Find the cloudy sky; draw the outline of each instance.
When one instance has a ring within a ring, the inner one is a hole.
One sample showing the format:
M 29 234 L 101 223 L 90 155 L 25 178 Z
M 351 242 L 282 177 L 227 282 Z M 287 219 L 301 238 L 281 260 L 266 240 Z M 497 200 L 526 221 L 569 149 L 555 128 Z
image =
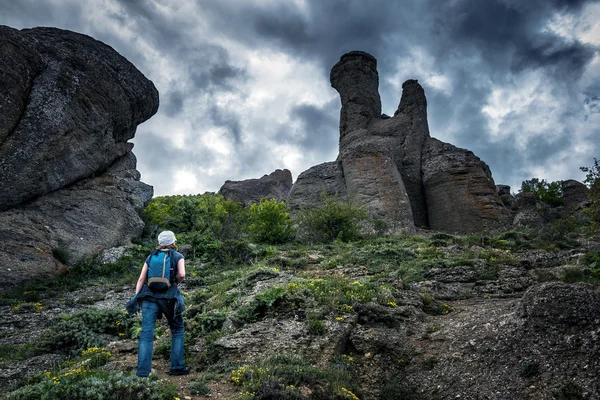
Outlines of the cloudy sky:
M 383 112 L 392 116 L 398 105 L 403 81 L 417 78 L 426 91 L 431 136 L 473 151 L 490 166 L 496 183 L 509 184 L 516 193 L 522 180 L 537 177 L 552 181 L 572 178 L 584 180 L 579 166 L 591 166 L 594 157 L 600 158 L 600 2 L 587 0 L 119 0 L 0 0 L 0 24 L 18 28 L 52 26 L 85 33 L 110 45 L 136 65 L 159 89 L 161 105 L 157 114 L 137 129 L 134 149 L 143 181 L 154 186 L 156 195 L 201 193 L 218 190 L 225 180 L 255 179 L 278 168 L 290 168 L 294 178 L 311 166 L 337 158 L 340 98 L 329 82 L 329 70 L 344 52 L 361 49 L 377 57 Z

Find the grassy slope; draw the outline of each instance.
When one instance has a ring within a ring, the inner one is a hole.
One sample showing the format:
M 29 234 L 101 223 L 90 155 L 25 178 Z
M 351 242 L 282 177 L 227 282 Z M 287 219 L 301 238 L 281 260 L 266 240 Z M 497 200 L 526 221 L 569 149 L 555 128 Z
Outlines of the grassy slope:
M 489 300 L 520 295 L 533 282 L 556 280 L 597 282 L 600 275 L 593 253 L 584 257 L 587 248 L 559 251 L 520 232 L 509 232 L 498 236 L 455 236 L 440 234 L 426 236 L 402 236 L 370 239 L 358 242 L 323 245 L 290 244 L 279 246 L 251 246 L 243 255 L 244 263 L 235 262 L 239 252 L 232 252 L 228 263 L 203 263 L 188 258 L 188 281 L 182 288 L 186 298 L 186 341 L 187 361 L 196 370 L 190 377 L 173 379 L 181 397 L 203 398 L 199 395 L 213 389 L 213 398 L 248 397 L 260 390 L 286 394 L 290 399 L 310 395 L 314 398 L 350 398 L 364 390 L 356 377 L 368 379 L 354 355 L 341 352 L 316 363 L 287 354 L 248 355 L 243 361 L 223 352 L 220 341 L 246 329 L 259 330 L 261 321 L 299 321 L 298 326 L 317 342 L 345 324 L 355 322 L 365 304 L 375 304 L 380 312 L 399 313 L 403 307 L 415 307 L 427 315 L 424 335 L 435 334 L 445 322 L 435 319 L 454 311 L 456 301 Z M 121 315 L 121 307 L 133 291 L 138 269 L 150 247 L 139 246 L 117 264 L 101 266 L 89 263 L 80 266 L 67 275 L 43 285 L 32 285 L 3 293 L 0 299 L 1 311 L 10 317 L 0 327 L 0 364 L 8 372 L 2 384 L 13 385 L 30 374 L 31 387 L 47 384 L 58 377 L 58 386 L 73 387 L 91 376 L 134 388 L 136 383 L 106 370 L 132 372 L 135 368 L 135 353 L 115 353 L 98 362 L 84 361 L 92 357 L 81 354 L 91 347 L 101 347 L 111 342 L 135 339 L 139 333 L 139 316 L 133 319 Z M 155 367 L 162 378 L 166 371 L 170 336 L 164 323 L 155 344 Z M 520 268 L 528 271 L 526 279 L 514 279 L 505 272 Z M 388 387 L 386 391 L 410 398 L 406 388 Z M 435 361 L 424 357 L 422 369 L 433 368 Z M 53 364 L 38 363 L 39 356 L 54 360 Z M 442 282 L 441 289 L 432 289 L 431 281 Z M 405 299 L 407 292 L 416 295 L 417 301 Z M 83 360 L 88 366 L 76 373 Z M 165 391 L 163 399 L 172 395 Z

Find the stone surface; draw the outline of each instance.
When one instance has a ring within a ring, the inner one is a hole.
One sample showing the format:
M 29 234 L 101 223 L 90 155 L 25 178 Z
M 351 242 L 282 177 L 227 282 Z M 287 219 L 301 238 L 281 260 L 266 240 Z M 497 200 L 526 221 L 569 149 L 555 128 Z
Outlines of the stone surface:
M 588 194 L 589 190 L 586 185 L 582 183 L 575 180 L 566 180 L 561 182 L 561 184 L 563 195 L 563 202 L 565 207 L 570 208 L 576 208 L 589 201 Z
M 4 189 L 0 194 L 0 210 L 4 210 L 71 184 L 105 170 L 118 159 L 131 151 L 132 145 L 127 141 L 133 138 L 137 126 L 152 116 L 158 110 L 158 93 L 152 83 L 130 63 L 110 47 L 88 36 L 53 28 L 36 28 L 19 31 L 3 26 L 0 35 L 2 42 L 10 42 L 10 61 L 18 62 L 28 80 L 20 82 L 2 75 L 0 109 L 12 112 L 9 121 L 2 123 L 0 151 L 0 184 Z M 12 105 L 15 97 L 20 105 L 26 98 L 26 106 Z
M 452 232 L 473 232 L 494 229 L 506 224 L 508 220 L 508 211 L 504 206 L 496 192 L 496 188 L 489 169 L 482 161 L 471 152 L 451 145 L 432 138 L 428 138 L 423 153 L 423 159 L 422 168 L 426 202 L 428 211 L 429 225 L 431 229 Z
M 385 220 L 391 231 L 415 232 L 415 226 L 452 232 L 476 232 L 497 229 L 506 225 L 509 219 L 508 211 L 498 195 L 488 166 L 471 152 L 441 142 L 430 137 L 427 119 L 427 102 L 424 91 L 417 80 L 407 80 L 404 84 L 400 103 L 393 117 L 381 114 L 381 103 L 378 91 L 379 78 L 376 59 L 365 52 L 354 51 L 344 55 L 332 69 L 330 77 L 332 86 L 339 92 L 341 101 L 339 154 L 337 162 L 323 164 L 302 173 L 290 191 L 288 202 L 293 208 L 300 204 L 314 204 L 319 193 L 324 190 L 352 196 L 365 205 L 372 216 Z
M 8 285 L 34 279 L 44 279 L 87 257 L 95 256 L 104 249 L 127 244 L 130 238 L 139 236 L 144 226 L 139 215 L 153 196 L 153 188 L 141 182 L 130 140 L 134 135 L 138 125 L 152 116 L 158 109 L 158 92 L 152 83 L 130 63 L 110 47 L 88 36 L 53 28 L 16 29 L 0 26 L 1 73 L 0 79 L 0 184 L 4 189 L 0 195 L 0 233 L 7 239 L 0 242 L 0 265 L 5 268 Z
M 247 205 L 259 202 L 261 198 L 272 198 L 281 201 L 286 199 L 293 183 L 291 172 L 286 169 L 278 169 L 268 175 L 265 175 L 259 179 L 251 179 L 239 181 L 226 181 L 219 191 L 226 199 L 238 202 Z
M 288 206 L 293 210 L 299 209 L 300 205 L 311 206 L 317 205 L 319 201 L 319 196 L 323 193 L 330 195 L 337 195 L 343 199 L 347 197 L 347 190 L 342 168 L 339 162 L 335 161 L 316 165 L 301 173 L 292 187 L 288 195 L 287 202 Z

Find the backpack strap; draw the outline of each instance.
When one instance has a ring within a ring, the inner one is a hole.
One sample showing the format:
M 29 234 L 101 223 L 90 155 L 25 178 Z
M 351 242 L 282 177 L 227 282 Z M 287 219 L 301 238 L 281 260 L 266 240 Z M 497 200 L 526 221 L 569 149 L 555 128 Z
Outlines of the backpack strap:
M 174 255 L 175 251 L 173 249 L 169 249 L 170 265 L 170 281 L 171 285 L 172 285 L 176 284 L 175 277 L 177 269 L 177 265 L 174 262 Z

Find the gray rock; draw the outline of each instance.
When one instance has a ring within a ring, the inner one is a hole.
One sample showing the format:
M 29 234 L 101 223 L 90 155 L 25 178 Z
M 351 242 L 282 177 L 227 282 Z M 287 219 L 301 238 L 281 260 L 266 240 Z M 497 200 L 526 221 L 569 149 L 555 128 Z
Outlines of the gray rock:
M 278 201 L 282 201 L 286 199 L 293 183 L 291 172 L 286 169 L 278 169 L 268 175 L 265 175 L 259 179 L 251 179 L 239 181 L 226 181 L 219 191 L 226 199 L 238 202 L 247 205 L 259 202 L 261 198 L 267 199 L 272 198 Z
M 110 47 L 85 35 L 53 28 L 36 28 L 19 31 L 2 26 L 0 40 L 11 43 L 9 54 L 11 60 L 20 61 L 19 69 L 25 70 L 29 80 L 19 82 L 9 76 L 0 75 L 2 91 L 0 98 L 0 108 L 15 112 L 2 126 L 0 149 L 0 184 L 4 189 L 0 195 L 0 210 L 4 210 L 69 185 L 105 170 L 118 159 L 132 150 L 132 144 L 127 141 L 133 138 L 137 126 L 152 116 L 158 110 L 158 92 L 152 83 L 130 63 Z M 26 99 L 26 107 L 12 105 L 14 97 L 20 105 Z
M 497 184 L 496 187 L 497 194 L 500 196 L 505 195 L 511 195 L 511 188 L 509 185 Z
M 98 256 L 98 261 L 102 264 L 114 263 L 118 261 L 126 252 L 127 248 L 123 246 L 119 247 L 115 247 L 103 250 Z
M 561 182 L 561 184 L 563 195 L 562 197 L 564 206 L 568 208 L 575 208 L 579 207 L 583 204 L 589 202 L 588 194 L 589 190 L 586 185 L 582 183 L 575 180 L 566 180 Z
M 488 166 L 470 151 L 461 149 L 433 138 L 428 138 L 423 153 L 422 171 L 430 229 L 452 232 L 473 232 L 490 230 L 499 228 L 508 224 L 509 214 L 496 192 L 496 188 Z
M 347 198 L 347 189 L 343 174 L 342 168 L 339 162 L 335 161 L 321 164 L 314 166 L 300 174 L 288 194 L 287 203 L 292 210 L 298 209 L 300 205 L 311 206 L 316 206 L 319 202 L 319 196 L 323 193 L 330 195 L 337 195 L 342 199 Z
M 526 320 L 528 324 L 546 329 L 562 329 L 591 324 L 600 325 L 600 316 L 598 312 L 600 308 L 600 295 L 581 285 L 558 282 L 550 282 L 531 287 L 525 294 L 519 304 L 517 315 Z
M 330 75 L 331 84 L 340 94 L 342 105 L 340 120 L 340 138 L 344 138 L 347 134 L 359 129 L 366 129 L 373 119 L 379 119 L 381 115 L 381 103 L 378 91 L 379 82 L 377 68 L 377 60 L 369 54 L 361 51 L 353 51 L 343 55 L 340 60 L 332 69 Z
M 0 243 L 0 265 L 7 268 L 7 284 L 11 285 L 33 279 L 44 279 L 87 257 L 95 256 L 104 249 L 127 244 L 130 238 L 140 235 L 144 225 L 139 215 L 153 196 L 153 188 L 141 182 L 131 144 L 137 125 L 151 117 L 158 110 L 158 92 L 152 83 L 130 63 L 110 47 L 85 35 L 53 28 L 39 28 L 19 30 L 0 26 L 0 50 L 2 54 L 0 82 L 0 183 L 4 189 L 0 195 L 0 232 L 6 239 Z
M 339 156 L 337 162 L 322 164 L 300 174 L 287 199 L 292 209 L 302 203 L 314 205 L 320 191 L 346 193 L 366 205 L 371 215 L 384 220 L 392 231 L 415 231 L 415 225 L 453 232 L 477 232 L 504 227 L 509 221 L 508 211 L 498 195 L 488 166 L 471 152 L 448 145 L 430 137 L 427 119 L 427 103 L 423 88 L 416 80 L 406 80 L 400 103 L 393 117 L 381 114 L 381 103 L 378 91 L 379 80 L 374 57 L 359 51 L 353 51 L 342 56 L 331 72 L 331 84 L 339 92 L 341 100 Z M 324 177 L 328 183 L 321 182 Z

